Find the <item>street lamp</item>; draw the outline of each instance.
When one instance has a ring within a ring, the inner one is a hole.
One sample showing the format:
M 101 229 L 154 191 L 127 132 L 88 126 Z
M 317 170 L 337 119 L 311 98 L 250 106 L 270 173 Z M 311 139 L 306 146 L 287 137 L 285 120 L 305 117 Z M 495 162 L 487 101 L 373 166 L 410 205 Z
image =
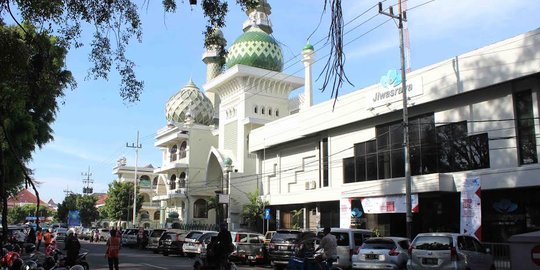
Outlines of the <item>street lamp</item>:
M 226 182 L 222 186 L 223 190 L 223 194 L 227 194 L 227 201 L 224 205 L 224 213 L 226 217 L 225 221 L 227 222 L 228 226 L 228 230 L 231 230 L 230 209 L 230 188 L 231 186 L 230 181 L 231 179 L 230 174 L 232 170 L 233 166 L 232 163 L 232 159 L 228 158 L 227 157 L 224 161 L 225 169 Z

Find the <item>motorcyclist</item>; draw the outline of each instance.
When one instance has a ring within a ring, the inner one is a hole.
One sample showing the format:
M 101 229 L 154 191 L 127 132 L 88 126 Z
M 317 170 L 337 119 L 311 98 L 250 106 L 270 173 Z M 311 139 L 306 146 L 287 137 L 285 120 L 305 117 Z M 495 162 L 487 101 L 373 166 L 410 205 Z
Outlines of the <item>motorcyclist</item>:
M 335 236 L 331 234 L 331 230 L 329 227 L 325 227 L 323 231 L 324 236 L 321 240 L 319 247 L 317 247 L 316 251 L 322 249 L 323 251 L 322 257 L 326 262 L 328 266 L 328 269 L 331 269 L 332 264 L 335 260 L 336 262 L 337 254 L 337 240 Z
M 221 270 L 226 269 L 228 262 L 228 257 L 230 253 L 232 253 L 234 247 L 232 243 L 232 238 L 230 233 L 227 227 L 227 223 L 221 223 L 220 226 L 220 230 L 216 238 L 217 243 L 215 250 L 215 257 L 218 262 L 218 269 Z
M 67 252 L 66 261 L 66 265 L 68 266 L 72 266 L 76 264 L 76 260 L 79 254 L 80 248 L 81 247 L 79 242 L 77 238 L 74 234 L 73 230 L 68 230 L 67 236 L 65 240 L 65 246 L 64 250 L 68 251 Z

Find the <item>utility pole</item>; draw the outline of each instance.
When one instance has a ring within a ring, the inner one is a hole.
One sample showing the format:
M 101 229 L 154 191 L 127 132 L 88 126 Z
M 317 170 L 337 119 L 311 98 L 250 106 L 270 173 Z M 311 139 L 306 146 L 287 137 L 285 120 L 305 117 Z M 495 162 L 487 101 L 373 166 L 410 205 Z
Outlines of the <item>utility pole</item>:
M 69 188 L 69 186 L 67 186 L 66 189 L 63 190 L 63 192 L 64 192 L 66 197 L 71 194 L 73 193 Z
M 88 171 L 86 172 L 81 172 L 81 174 L 83 177 L 83 195 L 88 195 L 92 193 L 93 193 L 93 189 L 91 187 L 92 182 L 93 184 L 93 179 L 91 179 L 92 174 L 90 171 L 90 167 L 88 167 Z
M 139 131 L 137 131 L 136 142 L 137 143 L 132 143 L 130 146 L 127 142 L 125 147 L 129 148 L 133 148 L 135 149 L 136 157 L 135 163 L 134 178 L 134 189 L 133 196 L 134 194 L 133 203 L 133 215 L 132 222 L 134 228 L 136 224 L 136 217 L 137 211 L 136 207 L 137 201 L 137 183 L 138 181 L 137 176 L 138 170 L 137 172 L 138 166 L 138 151 L 141 147 L 142 149 L 142 144 L 139 143 Z
M 382 2 L 379 2 L 379 13 L 383 14 L 398 20 L 399 35 L 400 41 L 400 52 L 401 68 L 403 109 L 403 143 L 405 174 L 406 198 L 406 230 L 407 238 L 412 239 L 412 224 L 413 220 L 412 215 L 411 188 L 410 155 L 409 133 L 408 128 L 408 99 L 407 95 L 406 70 L 404 40 L 404 27 L 403 22 L 406 22 L 406 12 L 402 11 L 402 5 L 401 0 L 398 0 L 398 15 L 394 15 L 392 7 L 389 7 L 389 12 L 383 11 Z

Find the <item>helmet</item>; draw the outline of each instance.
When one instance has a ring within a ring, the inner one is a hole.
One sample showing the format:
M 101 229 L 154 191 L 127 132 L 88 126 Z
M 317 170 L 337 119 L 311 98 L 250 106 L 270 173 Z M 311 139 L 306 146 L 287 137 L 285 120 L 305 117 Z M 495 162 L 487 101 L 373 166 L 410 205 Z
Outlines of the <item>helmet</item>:
M 67 231 L 67 235 L 70 236 L 74 234 L 74 231 L 70 229 L 70 230 Z
M 83 266 L 79 265 L 75 265 L 70 268 L 68 269 L 71 270 L 85 270 L 85 268 Z
M 27 253 L 31 253 L 35 251 L 36 250 L 36 246 L 33 244 L 27 244 L 25 247 L 25 252 Z

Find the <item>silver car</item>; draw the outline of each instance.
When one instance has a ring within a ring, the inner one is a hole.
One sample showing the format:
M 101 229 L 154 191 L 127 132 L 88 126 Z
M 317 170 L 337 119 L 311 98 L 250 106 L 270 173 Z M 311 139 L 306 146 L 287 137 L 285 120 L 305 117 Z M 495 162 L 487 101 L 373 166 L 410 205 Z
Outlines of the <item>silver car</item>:
M 469 235 L 454 233 L 421 233 L 416 236 L 411 245 L 410 250 L 410 258 L 407 264 L 407 269 L 411 270 L 424 269 L 431 269 L 484 270 L 494 270 L 493 257 L 489 253 L 489 249 L 484 248 L 478 240 L 474 237 Z
M 352 269 L 385 269 L 394 270 L 405 269 L 409 257 L 408 255 L 409 241 L 407 238 L 397 237 L 376 237 L 365 240 L 363 245 L 356 250 L 352 257 Z

